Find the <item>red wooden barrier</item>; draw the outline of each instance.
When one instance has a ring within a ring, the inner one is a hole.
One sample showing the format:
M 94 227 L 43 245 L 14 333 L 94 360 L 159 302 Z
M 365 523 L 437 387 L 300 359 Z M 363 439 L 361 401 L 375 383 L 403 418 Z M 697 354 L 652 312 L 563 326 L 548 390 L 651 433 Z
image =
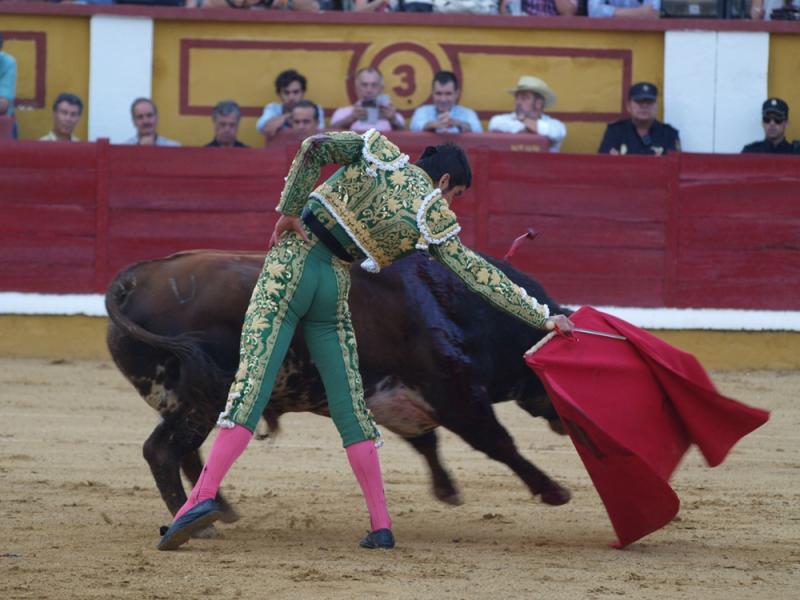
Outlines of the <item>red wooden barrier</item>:
M 13 139 L 13 128 L 15 120 L 13 117 L 9 117 L 4 115 L 0 117 L 0 140 L 9 140 Z
M 800 309 L 800 161 L 792 157 L 678 155 L 656 158 L 514 152 L 493 149 L 477 136 L 459 138 L 471 157 L 474 187 L 455 206 L 464 230 L 462 239 L 471 246 L 500 257 L 514 238 L 532 227 L 541 233 L 536 240 L 522 245 L 513 262 L 536 277 L 562 302 L 600 305 Z M 264 250 L 276 216 L 274 210 L 295 145 L 265 150 L 115 146 L 103 142 L 70 144 L 23 142 L 0 144 L 0 291 L 59 292 L 101 292 L 116 270 L 132 262 L 191 248 Z M 415 158 L 427 139 L 397 141 Z

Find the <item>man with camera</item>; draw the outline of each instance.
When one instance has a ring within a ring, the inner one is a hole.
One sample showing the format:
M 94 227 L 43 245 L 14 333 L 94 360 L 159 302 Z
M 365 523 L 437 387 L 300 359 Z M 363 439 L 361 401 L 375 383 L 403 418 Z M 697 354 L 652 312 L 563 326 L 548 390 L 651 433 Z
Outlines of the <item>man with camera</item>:
M 405 129 L 405 122 L 403 117 L 392 104 L 388 96 L 383 94 L 384 83 L 382 74 L 376 68 L 368 67 L 357 71 L 355 78 L 355 89 L 358 99 L 354 105 L 337 109 L 332 115 L 330 126 L 333 129 L 351 130 L 359 133 L 372 129 L 382 132 Z

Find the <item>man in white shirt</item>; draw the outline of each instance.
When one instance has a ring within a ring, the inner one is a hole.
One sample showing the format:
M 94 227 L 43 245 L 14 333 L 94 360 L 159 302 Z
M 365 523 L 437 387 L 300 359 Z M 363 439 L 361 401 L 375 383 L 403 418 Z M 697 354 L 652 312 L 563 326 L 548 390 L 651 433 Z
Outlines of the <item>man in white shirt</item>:
M 543 80 L 532 76 L 521 76 L 515 88 L 507 91 L 515 97 L 515 112 L 497 115 L 491 118 L 488 128 L 490 132 L 511 133 L 535 133 L 550 139 L 550 152 L 558 152 L 566 135 L 566 127 L 562 122 L 543 113 L 544 109 L 555 104 L 556 100 L 556 95 Z
M 53 126 L 50 132 L 38 140 L 43 141 L 61 141 L 76 142 L 81 140 L 73 133 L 81 118 L 83 109 L 83 101 L 77 96 L 70 93 L 61 93 L 57 97 L 53 104 Z
M 434 75 L 431 95 L 434 103 L 419 106 L 412 115 L 409 130 L 414 131 L 428 131 L 438 133 L 482 133 L 482 126 L 476 112 L 471 109 L 458 104 L 461 91 L 457 76 L 452 71 L 439 71 Z
M 134 100 L 131 106 L 131 114 L 134 126 L 136 130 L 136 135 L 125 141 L 123 144 L 161 146 L 170 146 L 174 147 L 181 146 L 179 142 L 163 137 L 157 133 L 158 119 L 158 114 L 156 106 L 153 101 L 147 98 L 141 97 Z
M 281 72 L 275 80 L 275 89 L 280 101 L 267 104 L 264 108 L 263 112 L 256 125 L 257 130 L 263 134 L 267 143 L 273 140 L 278 134 L 292 128 L 290 114 L 295 104 L 304 99 L 307 89 L 307 81 L 305 77 L 294 69 L 288 69 Z M 321 106 L 317 105 L 318 121 L 318 129 L 322 131 L 325 127 L 323 110 Z
M 368 67 L 357 71 L 355 78 L 355 89 L 358 100 L 351 106 L 338 108 L 332 115 L 330 123 L 330 128 L 355 131 L 360 133 L 372 129 L 383 132 L 405 129 L 405 120 L 393 105 L 388 97 L 383 94 L 384 86 L 383 77 L 379 70 L 373 67 Z

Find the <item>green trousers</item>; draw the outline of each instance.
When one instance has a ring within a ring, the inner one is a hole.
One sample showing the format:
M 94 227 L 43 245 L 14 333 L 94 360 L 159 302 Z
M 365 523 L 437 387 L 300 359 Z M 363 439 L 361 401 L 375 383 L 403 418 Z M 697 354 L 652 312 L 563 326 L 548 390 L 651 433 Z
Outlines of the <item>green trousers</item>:
M 349 264 L 332 255 L 326 247 L 309 233 L 310 243 L 306 243 L 295 234 L 287 233 L 267 254 L 262 272 L 253 291 L 242 330 L 239 367 L 228 397 L 228 404 L 217 422 L 222 428 L 240 424 L 253 432 L 267 404 L 280 367 L 298 325 L 302 326 L 306 343 L 325 387 L 330 413 L 345 446 L 368 439 L 378 439 L 380 434 L 365 404 L 363 387 L 359 371 L 356 342 L 347 301 L 350 287 Z

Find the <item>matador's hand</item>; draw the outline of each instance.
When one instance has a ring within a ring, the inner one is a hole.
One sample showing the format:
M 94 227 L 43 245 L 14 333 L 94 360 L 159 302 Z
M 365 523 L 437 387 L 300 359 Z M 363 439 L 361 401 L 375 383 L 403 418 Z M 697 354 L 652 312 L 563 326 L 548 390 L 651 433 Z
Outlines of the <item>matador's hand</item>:
M 546 320 L 545 325 L 546 329 L 551 331 L 555 330 L 565 335 L 572 335 L 575 325 L 566 315 L 557 314 L 552 316 Z
M 282 235 L 287 232 L 293 231 L 299 235 L 304 241 L 308 242 L 309 240 L 303 226 L 301 219 L 293 216 L 281 215 L 276 224 L 269 243 L 269 248 L 271 248 L 278 243 L 279 240 Z

